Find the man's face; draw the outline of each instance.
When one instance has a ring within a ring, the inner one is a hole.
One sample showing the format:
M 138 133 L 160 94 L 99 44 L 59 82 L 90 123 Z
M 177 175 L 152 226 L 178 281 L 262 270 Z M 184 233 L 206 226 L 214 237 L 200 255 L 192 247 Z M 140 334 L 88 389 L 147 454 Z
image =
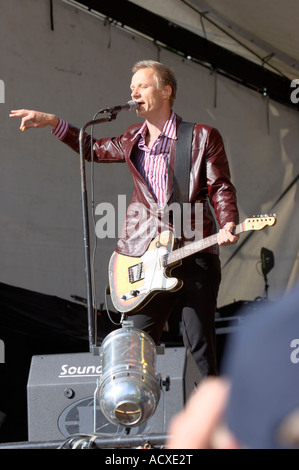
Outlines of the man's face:
M 145 68 L 137 71 L 133 76 L 131 82 L 131 93 L 132 99 L 140 104 L 136 112 L 138 116 L 146 118 L 153 117 L 161 111 L 165 105 L 165 94 L 162 89 L 158 89 L 157 83 L 154 77 L 154 71 L 150 68 Z

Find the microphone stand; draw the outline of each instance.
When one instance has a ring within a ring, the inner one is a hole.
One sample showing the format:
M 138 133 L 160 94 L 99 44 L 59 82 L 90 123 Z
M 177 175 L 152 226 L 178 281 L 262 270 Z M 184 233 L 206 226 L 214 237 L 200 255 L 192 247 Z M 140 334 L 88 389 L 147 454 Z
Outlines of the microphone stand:
M 116 118 L 116 113 L 112 112 L 107 117 L 99 119 L 92 120 L 83 125 L 80 130 L 79 137 L 80 162 L 81 184 L 81 201 L 82 207 L 83 229 L 84 243 L 85 265 L 87 300 L 88 327 L 89 351 L 95 354 L 99 354 L 97 346 L 97 334 L 95 326 L 95 322 L 93 312 L 93 308 L 94 302 L 92 289 L 91 272 L 90 242 L 89 229 L 88 204 L 85 167 L 84 150 L 83 139 L 84 141 L 84 132 L 89 126 L 112 121 Z
M 269 286 L 268 283 L 267 276 L 268 275 L 264 274 L 265 288 L 265 295 L 264 297 L 267 301 L 268 299 L 268 290 Z

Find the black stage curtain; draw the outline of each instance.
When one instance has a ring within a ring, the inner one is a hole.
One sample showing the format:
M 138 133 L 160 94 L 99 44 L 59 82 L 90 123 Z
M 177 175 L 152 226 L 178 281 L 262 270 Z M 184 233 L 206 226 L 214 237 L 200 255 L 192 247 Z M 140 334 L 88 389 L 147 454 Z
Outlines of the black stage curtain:
M 18 442 L 27 440 L 27 393 L 26 389 L 32 355 L 59 354 L 77 352 L 88 352 L 89 348 L 88 333 L 88 319 L 85 304 L 64 300 L 59 298 L 0 283 L 0 338 L 5 344 L 5 363 L 0 363 L 0 442 Z M 100 333 L 103 337 L 110 332 L 113 327 L 104 314 L 98 313 L 98 324 Z

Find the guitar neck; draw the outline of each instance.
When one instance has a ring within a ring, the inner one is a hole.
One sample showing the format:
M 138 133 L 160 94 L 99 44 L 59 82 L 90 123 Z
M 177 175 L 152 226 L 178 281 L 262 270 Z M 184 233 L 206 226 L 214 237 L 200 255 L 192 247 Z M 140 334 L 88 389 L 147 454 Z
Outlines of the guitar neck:
M 208 237 L 189 244 L 183 247 L 177 249 L 167 254 L 165 261 L 165 267 L 183 259 L 196 253 L 202 250 L 217 244 L 217 234 L 214 234 Z M 237 235 L 244 231 L 243 223 L 240 223 L 235 227 L 234 234 Z

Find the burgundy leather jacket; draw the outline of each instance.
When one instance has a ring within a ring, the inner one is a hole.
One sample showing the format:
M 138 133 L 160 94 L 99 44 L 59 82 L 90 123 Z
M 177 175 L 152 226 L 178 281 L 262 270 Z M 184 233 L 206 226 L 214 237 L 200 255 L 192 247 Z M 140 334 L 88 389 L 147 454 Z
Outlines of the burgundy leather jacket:
M 219 224 L 221 228 L 228 222 L 233 222 L 237 224 L 239 220 L 235 188 L 230 180 L 230 173 L 222 139 L 218 131 L 214 128 L 198 123 L 194 125 L 192 148 L 192 155 L 189 188 L 189 200 L 192 208 L 190 225 L 195 234 L 196 239 L 206 237 L 217 232 L 215 221 L 209 206 L 209 201 L 213 208 Z M 149 244 L 159 231 L 170 228 L 169 217 L 165 217 L 165 208 L 158 208 L 154 197 L 148 187 L 131 160 L 132 151 L 138 140 L 139 136 L 133 139 L 142 124 L 138 123 L 130 126 L 121 136 L 114 138 L 104 138 L 93 141 L 94 157 L 95 162 L 126 162 L 132 174 L 134 189 L 130 204 L 127 211 L 126 219 L 122 228 L 116 248 L 116 252 L 132 256 L 141 256 L 146 250 Z M 62 141 L 79 153 L 79 130 L 70 124 L 68 129 Z M 168 205 L 172 202 L 172 189 L 175 152 L 175 140 L 170 150 L 167 197 Z M 195 206 L 200 203 L 202 208 L 203 224 L 197 228 L 194 224 Z M 90 162 L 90 135 L 84 134 L 84 157 Z M 218 244 L 202 251 L 218 254 Z M 181 123 L 181 118 L 177 116 L 177 126 Z M 183 240 L 182 245 L 189 242 Z

